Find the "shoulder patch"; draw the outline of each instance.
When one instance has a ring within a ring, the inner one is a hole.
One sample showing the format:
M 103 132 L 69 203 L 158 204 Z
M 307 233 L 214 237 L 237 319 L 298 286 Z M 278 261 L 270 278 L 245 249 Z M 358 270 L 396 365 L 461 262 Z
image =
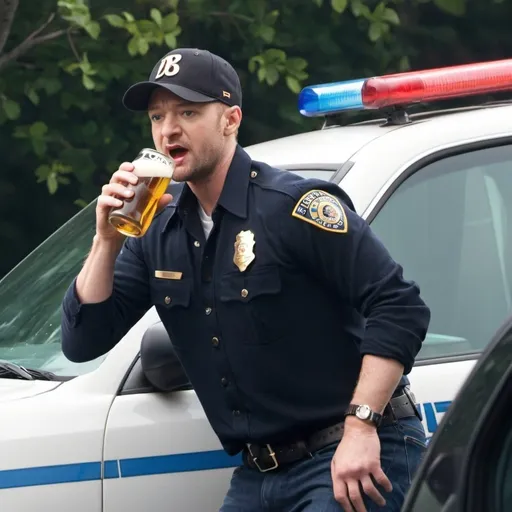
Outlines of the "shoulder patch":
M 343 206 L 338 198 L 322 190 L 315 189 L 308 192 L 302 196 L 293 209 L 292 216 L 309 223 L 313 224 L 319 228 L 327 231 L 339 233 L 347 233 L 348 229 L 348 224 L 346 214 Z

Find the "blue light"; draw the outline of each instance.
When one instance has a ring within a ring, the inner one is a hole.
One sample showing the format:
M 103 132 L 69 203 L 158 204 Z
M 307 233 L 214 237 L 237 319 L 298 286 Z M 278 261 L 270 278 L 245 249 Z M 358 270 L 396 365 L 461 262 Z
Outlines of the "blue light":
M 309 86 L 303 89 L 299 95 L 299 110 L 301 114 L 308 117 L 312 117 L 336 113 L 347 110 L 356 110 L 365 108 L 362 101 L 362 87 L 366 79 L 355 80 Z

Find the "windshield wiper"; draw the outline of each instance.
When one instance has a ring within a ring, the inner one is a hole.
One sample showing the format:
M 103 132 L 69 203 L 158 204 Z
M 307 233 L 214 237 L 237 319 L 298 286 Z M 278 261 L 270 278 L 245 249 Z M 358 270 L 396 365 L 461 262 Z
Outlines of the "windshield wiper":
M 59 380 L 57 376 L 50 372 L 32 369 L 28 369 L 20 365 L 7 361 L 0 360 L 0 378 L 15 378 L 25 380 Z

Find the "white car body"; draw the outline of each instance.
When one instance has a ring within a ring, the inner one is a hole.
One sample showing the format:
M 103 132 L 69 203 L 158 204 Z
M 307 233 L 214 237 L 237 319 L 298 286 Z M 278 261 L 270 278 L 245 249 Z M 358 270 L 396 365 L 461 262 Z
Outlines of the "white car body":
M 71 365 L 60 355 L 45 369 L 76 368 L 76 377 L 62 382 L 0 378 L 0 512 L 17 512 L 31 510 L 88 512 L 165 511 L 218 511 L 234 468 L 240 461 L 240 457 L 227 457 L 211 428 L 194 391 L 121 393 L 126 378 L 138 357 L 142 337 L 147 328 L 159 320 L 152 308 L 106 356 L 87 365 Z M 368 219 L 397 181 L 412 167 L 452 148 L 470 147 L 478 142 L 491 146 L 499 140 L 512 142 L 512 105 L 501 105 L 419 116 L 403 126 L 381 126 L 383 120 L 355 125 L 328 128 L 255 145 L 246 149 L 252 158 L 288 170 L 342 170 L 340 185 L 350 196 L 358 213 Z M 425 429 L 430 436 L 479 356 L 475 353 L 437 357 L 417 363 L 410 375 L 411 387 L 423 414 Z M 434 333 L 430 343 L 437 339 Z

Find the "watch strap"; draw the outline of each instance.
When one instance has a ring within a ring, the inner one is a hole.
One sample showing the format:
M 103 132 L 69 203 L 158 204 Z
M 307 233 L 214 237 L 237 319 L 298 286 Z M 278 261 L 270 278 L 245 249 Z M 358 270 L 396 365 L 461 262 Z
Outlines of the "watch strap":
M 350 403 L 345 412 L 345 416 L 353 415 L 364 421 L 370 421 L 378 427 L 382 420 L 382 415 L 373 411 L 368 405 L 362 404 L 356 404 Z

